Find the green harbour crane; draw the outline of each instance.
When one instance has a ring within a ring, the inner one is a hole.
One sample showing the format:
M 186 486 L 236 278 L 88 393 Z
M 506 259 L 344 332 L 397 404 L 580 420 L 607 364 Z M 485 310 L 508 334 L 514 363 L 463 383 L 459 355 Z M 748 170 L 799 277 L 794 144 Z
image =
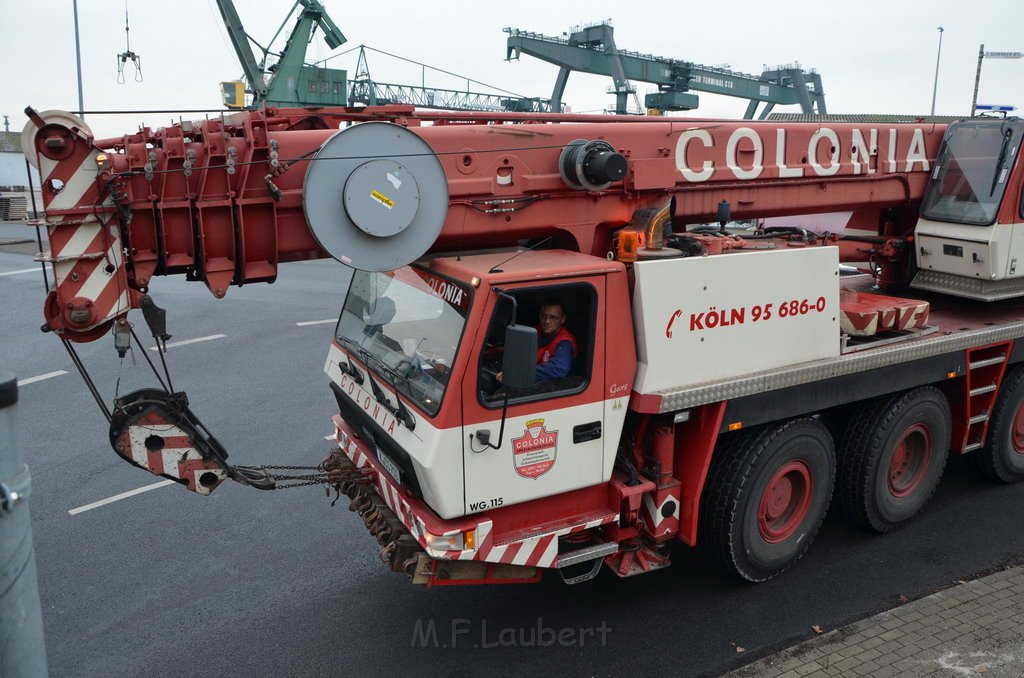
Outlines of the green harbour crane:
M 360 45 L 355 77 L 349 81 L 346 70 L 323 67 L 324 60 L 310 65 L 305 60 L 307 49 L 317 28 L 322 30 L 324 41 L 333 50 L 346 42 L 346 38 L 318 0 L 296 0 L 267 47 L 263 47 L 247 33 L 231 0 L 217 0 L 217 5 L 236 54 L 242 66 L 245 81 L 221 82 L 223 104 L 229 108 L 258 108 L 264 105 L 284 107 L 408 104 L 421 108 L 460 110 L 531 112 L 550 112 L 561 108 L 552 108 L 549 100 L 523 96 L 508 92 L 484 93 L 470 91 L 468 78 L 466 90 L 429 87 L 424 83 L 416 85 L 377 82 L 370 77 L 365 51 L 370 47 Z M 297 21 L 283 50 L 278 54 L 271 53 L 270 48 L 295 12 L 301 6 Z M 424 69 L 441 70 L 382 51 L 386 55 L 414 63 Z M 252 48 L 255 43 L 263 57 L 258 60 Z M 266 64 L 271 55 L 279 58 L 274 64 Z M 252 96 L 247 104 L 246 93 Z
M 507 60 L 518 59 L 523 53 L 560 66 L 551 98 L 552 106 L 558 108 L 571 71 L 610 76 L 614 82 L 615 113 L 626 114 L 630 97 L 637 99 L 634 81 L 657 84 L 658 91 L 646 95 L 644 103 L 649 112 L 692 110 L 698 108 L 699 98 L 694 92 L 706 92 L 745 99 L 749 101 L 744 117 L 752 120 L 763 102 L 764 106 L 758 117 L 764 120 L 776 105 L 799 105 L 803 113 L 827 114 L 820 75 L 793 65 L 763 71 L 760 76 L 685 61 L 618 49 L 615 43 L 612 26 L 606 22 L 573 29 L 562 37 L 553 37 L 514 28 L 507 28 Z
M 332 50 L 347 42 L 345 37 L 318 0 L 297 0 L 294 4 L 267 47 L 260 47 L 263 59 L 257 60 L 251 44 L 260 45 L 246 33 L 232 0 L 217 0 L 217 5 L 227 30 L 230 41 L 242 66 L 248 88 L 238 81 L 226 82 L 221 85 L 224 104 L 230 108 L 257 108 L 263 105 L 290 107 L 345 105 L 347 100 L 347 75 L 345 70 L 325 68 L 304 63 L 307 49 L 317 28 L 321 29 L 324 41 Z M 296 10 L 301 7 L 297 21 L 284 47 L 274 64 L 266 64 L 271 54 L 270 48 Z M 245 92 L 252 94 L 251 104 L 246 106 Z

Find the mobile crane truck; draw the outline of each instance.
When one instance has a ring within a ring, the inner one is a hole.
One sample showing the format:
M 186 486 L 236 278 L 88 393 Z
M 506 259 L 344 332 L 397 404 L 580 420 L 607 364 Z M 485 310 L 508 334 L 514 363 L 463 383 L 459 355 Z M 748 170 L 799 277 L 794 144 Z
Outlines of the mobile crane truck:
M 879 533 L 897 529 L 920 512 L 937 486 L 950 452 L 969 455 L 983 474 L 1002 483 L 1024 479 L 1024 168 L 1018 158 L 1024 120 L 975 118 L 951 122 L 770 122 L 516 114 L 423 113 L 404 106 L 356 109 L 260 109 L 101 140 L 70 113 L 31 110 L 22 143 L 41 173 L 55 287 L 46 299 L 44 327 L 72 346 L 110 334 L 121 351 L 132 341 L 128 312 L 140 308 L 155 337 L 167 337 L 163 313 L 148 292 L 153 275 L 183 274 L 222 298 L 230 286 L 275 280 L 281 262 L 331 256 L 355 269 L 324 367 L 339 412 L 333 420 L 337 445 L 322 467 L 382 545 L 381 558 L 392 569 L 427 585 L 530 582 L 553 568 L 569 583 L 587 581 L 605 565 L 622 577 L 669 566 L 672 543 L 700 544 L 728 569 L 748 581 L 765 581 L 792 566 L 808 549 L 834 496 L 853 520 Z M 206 495 L 227 478 L 259 487 L 274 486 L 272 474 L 229 464 L 223 447 L 188 408 L 186 395 L 153 388 L 118 398 L 110 415 L 112 446 L 124 460 Z M 561 306 L 577 347 L 569 376 L 536 381 L 538 311 L 553 298 Z M 754 231 L 727 229 L 735 219 L 767 219 Z M 861 262 L 872 274 L 846 276 L 843 262 Z

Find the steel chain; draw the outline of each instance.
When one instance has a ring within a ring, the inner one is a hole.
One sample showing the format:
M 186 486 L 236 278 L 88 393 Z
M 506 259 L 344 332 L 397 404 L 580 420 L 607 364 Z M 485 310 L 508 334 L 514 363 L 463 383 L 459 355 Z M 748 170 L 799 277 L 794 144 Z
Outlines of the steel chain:
M 276 466 L 262 465 L 252 468 L 285 470 L 314 470 L 323 472 L 322 464 L 315 466 Z
M 289 489 L 307 486 L 330 483 L 330 477 L 328 472 L 324 471 L 322 464 L 315 466 L 270 466 L 264 465 L 253 467 L 254 468 L 266 471 L 273 470 L 311 470 L 320 471 L 320 473 L 308 475 L 295 476 L 287 475 L 274 475 L 275 485 L 273 489 Z M 299 480 L 304 482 L 293 483 L 285 485 L 278 485 L 277 482 L 284 480 Z
M 326 478 L 297 483 L 295 483 L 284 485 L 276 485 L 273 489 L 289 489 L 313 485 L 324 484 L 328 484 L 330 481 Z M 281 478 L 287 480 L 290 478 Z

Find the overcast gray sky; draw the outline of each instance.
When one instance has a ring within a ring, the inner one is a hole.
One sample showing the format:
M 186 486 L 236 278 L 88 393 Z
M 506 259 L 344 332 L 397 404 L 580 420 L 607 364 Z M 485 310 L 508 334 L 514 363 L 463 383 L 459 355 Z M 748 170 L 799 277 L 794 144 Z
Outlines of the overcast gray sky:
M 332 52 L 317 38 L 308 55 L 319 59 L 363 44 L 414 59 L 525 95 L 550 97 L 557 68 L 530 57 L 504 62 L 506 25 L 556 36 L 576 25 L 611 19 L 618 47 L 757 74 L 763 67 L 796 62 L 821 73 L 829 112 L 929 113 L 940 25 L 944 28 L 936 114 L 968 115 L 981 42 L 988 51 L 1024 51 L 1024 3 L 1019 0 L 902 2 L 898 0 L 733 2 L 613 2 L 565 3 L 524 0 L 509 2 L 386 3 L 325 1 L 328 10 L 350 42 Z M 144 82 L 116 83 L 116 55 L 125 50 L 124 0 L 79 0 L 85 110 L 199 108 L 220 107 L 218 82 L 240 77 L 242 71 L 228 42 L 214 0 L 128 0 L 132 50 L 142 56 Z M 77 109 L 72 0 L 0 0 L 0 115 L 9 114 L 13 131 L 25 124 L 24 107 Z M 978 103 L 1009 104 L 1024 109 L 1024 60 L 984 60 Z M 234 0 L 247 32 L 264 42 L 273 36 L 292 0 Z M 611 79 L 574 73 L 564 98 L 574 111 L 600 111 L 614 102 L 605 92 Z M 421 69 L 370 53 L 371 76 L 382 82 L 419 83 Z M 168 123 L 170 116 L 90 117 L 89 123 L 100 137 L 132 131 L 143 121 L 155 127 Z M 705 117 L 741 117 L 745 101 L 700 93 L 701 107 L 690 115 Z M 427 86 L 464 88 L 465 82 L 427 72 Z M 355 70 L 356 53 L 331 60 L 331 66 Z M 637 83 L 641 96 L 652 86 Z

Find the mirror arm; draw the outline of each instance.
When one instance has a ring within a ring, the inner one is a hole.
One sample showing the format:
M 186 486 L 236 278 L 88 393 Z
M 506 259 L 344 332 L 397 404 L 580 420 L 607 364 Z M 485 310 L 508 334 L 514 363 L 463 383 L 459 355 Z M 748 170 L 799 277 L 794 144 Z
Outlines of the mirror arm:
M 478 442 L 482 443 L 486 447 L 496 450 L 500 450 L 502 444 L 509 397 L 507 386 L 504 396 L 500 426 L 499 431 L 498 441 L 496 445 L 491 443 L 489 437 L 489 431 L 480 430 L 474 434 Z

